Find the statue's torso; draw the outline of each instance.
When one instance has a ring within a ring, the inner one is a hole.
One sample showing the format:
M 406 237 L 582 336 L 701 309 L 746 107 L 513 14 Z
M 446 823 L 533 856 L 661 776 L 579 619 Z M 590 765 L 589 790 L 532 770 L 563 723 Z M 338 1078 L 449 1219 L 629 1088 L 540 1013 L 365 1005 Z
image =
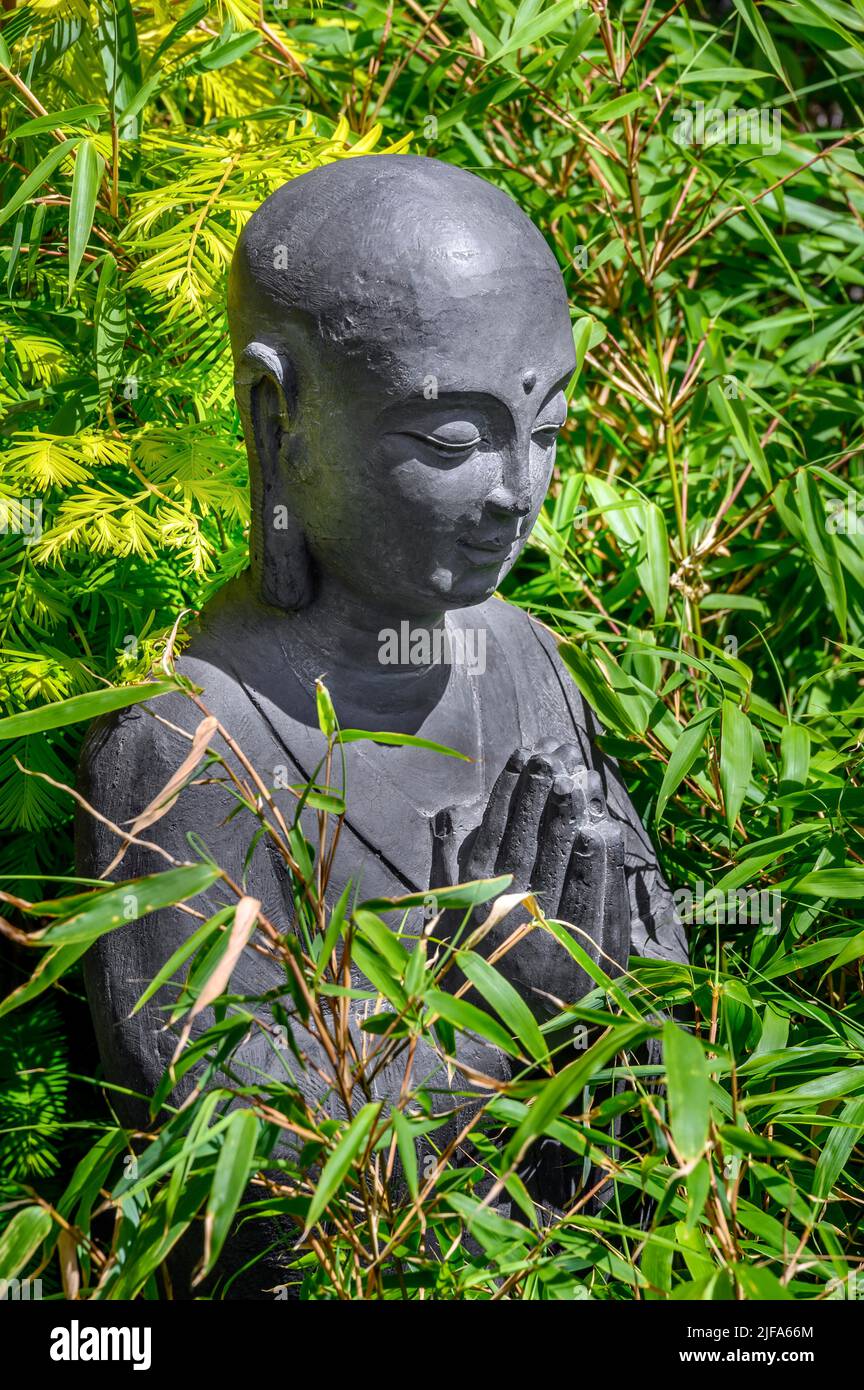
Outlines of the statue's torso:
M 593 744 L 596 722 L 561 664 L 551 634 L 510 605 L 494 599 L 447 619 L 486 630 L 485 669 L 472 674 L 455 664 L 439 703 L 411 733 L 468 754 L 467 763 L 425 749 L 361 742 L 344 745 L 346 813 L 326 897 L 332 907 L 350 878 L 357 900 L 428 892 L 432 859 L 431 817 L 446 806 L 461 833 L 477 825 L 495 780 L 516 747 L 530 748 L 547 736 L 579 744 L 586 764 L 601 772 L 609 810 L 624 826 L 628 886 L 637 928 L 633 952 L 683 959 L 687 952 L 649 842 L 612 764 Z M 320 767 L 327 744 L 317 725 L 313 690 L 294 676 L 287 615 L 246 600 L 240 587 L 237 602 L 228 594 L 202 628 L 178 668 L 204 690 L 201 699 L 257 769 L 289 823 L 297 805 L 289 785 L 305 783 Z M 139 994 L 193 925 L 176 910 L 117 929 L 95 945 L 87 960 L 88 989 L 106 1068 L 116 1080 L 143 1088 L 154 1085 L 173 1046 L 154 1004 L 128 1019 Z M 82 762 L 81 788 L 98 810 L 117 823 L 132 819 L 161 790 L 190 746 L 170 725 L 192 732 L 203 715 L 185 697 L 170 695 L 93 727 Z M 147 834 L 182 861 L 192 857 L 186 835 L 194 831 L 217 862 L 258 899 L 274 924 L 287 928 L 293 916 L 290 879 L 277 854 L 262 838 L 247 863 L 246 854 L 257 827 L 251 813 L 229 816 L 237 802 L 210 770 L 209 780 L 189 787 Z M 79 822 L 79 867 L 97 876 L 113 858 L 118 844 L 105 827 L 82 816 Z M 232 989 L 256 994 L 275 987 L 280 980 L 280 967 L 246 951 L 235 972 Z M 151 873 L 166 867 L 155 854 L 133 847 L 114 877 Z M 478 1045 L 474 1067 L 491 1070 L 505 1065 L 501 1056 Z M 200 905 L 211 910 L 231 897 L 217 885 Z M 306 810 L 302 824 L 313 846 L 317 837 L 316 813 Z M 330 785 L 342 788 L 341 757 L 334 758 Z M 239 772 L 237 760 L 218 735 L 213 742 Z

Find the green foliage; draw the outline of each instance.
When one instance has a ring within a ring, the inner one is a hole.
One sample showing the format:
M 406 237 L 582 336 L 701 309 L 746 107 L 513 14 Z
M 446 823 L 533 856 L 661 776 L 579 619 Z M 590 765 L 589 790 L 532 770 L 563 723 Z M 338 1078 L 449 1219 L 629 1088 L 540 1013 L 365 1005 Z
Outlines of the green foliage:
M 313 117 L 285 93 L 285 80 L 258 54 L 257 5 L 237 3 L 195 7 L 178 23 L 173 5 L 48 4 L 25 7 L 2 29 L 7 51 L 0 94 L 6 162 L 0 181 L 0 217 L 9 237 L 0 262 L 0 398 L 6 435 L 0 493 L 0 696 L 8 712 L 96 689 L 102 678 L 145 671 L 181 613 L 197 610 L 212 591 L 247 563 L 248 475 L 234 402 L 224 303 L 224 279 L 237 233 L 268 193 L 305 169 L 377 147 L 377 129 L 358 139 L 345 122 Z M 56 840 L 37 833 L 68 824 L 69 798 L 19 771 L 15 764 L 56 777 L 73 766 L 77 742 L 61 735 L 48 741 L 11 744 L 0 763 L 0 830 L 10 832 L 0 868 L 32 874 L 58 867 Z
M 0 1171 L 4 1188 L 11 1183 L 32 1183 L 44 1179 L 56 1171 L 59 1165 L 58 1146 L 66 1113 L 66 1095 L 68 1084 L 67 1046 L 61 1018 L 51 1002 L 42 1002 L 25 1014 L 14 1014 L 0 1024 Z
M 144 879 L 105 884 L 51 902 L 17 902 L 28 930 L 14 934 L 25 952 L 40 958 L 30 980 L 1 1005 L 9 1016 L 67 970 L 81 948 L 120 925 L 131 901 L 137 914 L 186 899 L 219 879 L 230 901 L 183 942 L 135 1006 L 168 983 L 178 1047 L 151 1104 L 150 1135 L 129 1163 L 129 1132 L 106 1125 L 52 1209 L 18 1205 L 0 1243 L 0 1275 L 9 1279 L 52 1257 L 64 1222 L 73 1232 L 60 1254 L 65 1288 L 80 1279 L 80 1296 L 113 1299 L 157 1296 L 159 1270 L 183 1235 L 203 1222 L 203 1246 L 193 1284 L 219 1296 L 230 1290 L 217 1264 L 236 1222 L 282 1222 L 277 1297 L 292 1289 L 304 1298 L 630 1298 L 843 1298 L 859 1274 L 854 1243 L 864 1112 L 864 1069 L 856 1020 L 802 994 L 801 971 L 817 962 L 830 969 L 858 959 L 864 940 L 839 936 L 777 953 L 746 979 L 727 969 L 644 961 L 613 982 L 559 923 L 547 923 L 529 898 L 532 930 L 545 931 L 589 972 L 597 987 L 539 1026 L 511 985 L 476 949 L 496 916 L 471 929 L 471 907 L 495 896 L 508 881 L 441 890 L 439 907 L 465 906 L 462 927 L 439 934 L 440 915 L 415 927 L 418 896 L 326 906 L 328 859 L 301 838 L 298 819 L 312 786 L 295 788 L 296 808 L 290 826 L 260 775 L 254 792 L 240 792 L 239 833 L 266 837 L 293 884 L 297 930 L 287 936 L 212 862 L 173 867 Z M 442 1100 L 427 1079 L 433 1057 L 455 1071 L 457 1032 L 489 1040 L 513 1058 L 513 1077 L 502 1085 L 473 1070 Z M 584 1179 L 562 1211 L 534 1204 L 526 1165 L 544 1138 L 554 1139 Z M 232 993 L 230 974 L 249 943 L 283 964 L 285 986 L 259 998 Z M 318 701 L 329 737 L 323 779 L 345 800 L 337 769 L 341 734 L 324 687 Z M 202 1081 L 179 1111 L 161 1109 L 171 1089 L 194 1066 Z M 105 1239 L 88 1224 L 97 1190 L 116 1216 Z M 376 1077 L 402 1075 L 396 1105 L 375 1099 Z M 266 1037 L 273 1056 L 250 1071 L 243 1044 Z M 347 997 L 363 1005 L 360 1049 L 342 1004 Z M 697 1029 L 657 1019 L 684 1007 L 695 1011 Z M 192 1023 L 211 1004 L 216 1021 L 190 1043 Z M 224 763 L 202 740 L 188 762 Z M 612 1179 L 615 1196 L 594 1212 L 589 1200 Z M 321 845 L 331 843 L 328 810 L 319 817 Z M 650 1225 L 639 1218 L 646 1197 L 652 1206 Z M 479 1005 L 461 997 L 471 985 Z
M 246 1175 L 272 1165 L 277 1130 L 297 1133 L 306 1145 L 247 1216 L 280 1214 L 293 1224 L 286 1277 L 309 1297 L 570 1298 L 842 1298 L 858 1268 L 864 1085 L 860 678 L 864 668 L 861 457 L 864 182 L 860 143 L 864 21 L 859 8 L 822 2 L 618 5 L 450 0 L 440 13 L 359 0 L 350 7 L 285 5 L 260 20 L 256 3 L 193 6 L 37 4 L 4 21 L 0 98 L 5 118 L 3 364 L 9 529 L 26 530 L 21 497 L 43 499 L 42 537 L 0 539 L 0 641 L 9 714 L 148 671 L 174 621 L 245 564 L 245 489 L 221 309 L 225 266 L 239 226 L 268 190 L 305 167 L 389 140 L 472 168 L 511 191 L 558 253 L 572 299 L 578 370 L 549 502 L 505 593 L 559 631 L 573 677 L 600 715 L 691 924 L 692 967 L 637 963 L 625 981 L 606 981 L 566 1014 L 591 1045 L 569 1061 L 544 1029 L 554 1071 L 538 1076 L 537 1043 L 494 978 L 475 979 L 483 1008 L 450 995 L 419 941 L 386 938 L 383 905 L 310 917 L 286 964 L 286 988 L 330 1028 L 347 962 L 363 963 L 376 1062 L 403 1063 L 415 1038 L 452 1055 L 455 1029 L 494 1039 L 525 1065 L 513 1086 L 478 1105 L 459 1151 L 448 1147 L 419 1087 L 391 1114 L 374 1106 L 358 1080 L 357 1116 L 322 1121 L 292 1085 L 233 1089 L 257 1123 L 231 1119 L 226 1091 L 210 1092 L 161 1128 L 132 1181 L 122 1173 L 128 1136 L 111 1128 L 73 1176 L 60 1210 L 87 1230 L 94 1192 L 105 1185 L 121 1218 L 107 1247 L 78 1246 L 85 1293 L 152 1296 L 168 1243 L 200 1213 L 216 1252 Z M 60 781 L 75 755 L 75 730 L 62 726 L 0 745 L 0 816 L 21 834 L 5 864 L 19 874 L 64 872 L 68 804 L 43 780 L 18 774 L 13 758 Z M 594 1216 L 580 1195 L 565 1220 L 541 1221 L 518 1168 L 543 1134 L 614 1178 L 614 1197 Z M 235 1001 L 201 1048 L 231 1052 L 247 1029 L 249 1001 Z M 19 1215 L 21 1266 L 58 1234 L 30 1207 Z M 662 1067 L 643 1061 L 660 1010 L 676 1008 Z M 197 996 L 220 922 L 210 924 L 187 967 Z M 512 1200 L 508 1218 L 486 1201 L 489 1176 Z

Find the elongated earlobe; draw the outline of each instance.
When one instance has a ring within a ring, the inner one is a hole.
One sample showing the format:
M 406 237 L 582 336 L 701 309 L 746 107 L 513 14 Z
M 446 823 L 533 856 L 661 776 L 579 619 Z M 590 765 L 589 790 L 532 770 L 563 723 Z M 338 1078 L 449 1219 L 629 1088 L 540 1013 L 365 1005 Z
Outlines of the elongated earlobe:
M 290 454 L 290 433 L 296 410 L 296 379 L 288 356 L 267 344 L 255 341 L 245 348 L 235 373 L 235 393 L 245 437 L 250 468 L 251 516 L 250 555 L 252 571 L 264 602 L 286 609 L 298 609 L 308 605 L 312 596 L 312 568 L 303 530 L 294 512 Z

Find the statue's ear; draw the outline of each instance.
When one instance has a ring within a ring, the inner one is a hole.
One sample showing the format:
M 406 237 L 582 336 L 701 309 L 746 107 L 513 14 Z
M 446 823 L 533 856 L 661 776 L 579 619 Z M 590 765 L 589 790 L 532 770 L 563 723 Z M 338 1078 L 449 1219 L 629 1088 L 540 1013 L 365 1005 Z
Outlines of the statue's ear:
M 295 609 L 307 605 L 312 595 L 311 565 L 302 527 L 295 513 L 292 494 L 291 433 L 296 410 L 296 375 L 286 353 L 262 342 L 253 342 L 244 349 L 235 373 L 235 392 L 250 461 L 251 518 L 250 550 L 252 567 L 265 601 L 283 608 Z
M 286 353 L 263 342 L 247 344 L 237 365 L 234 381 L 236 398 L 247 441 L 247 447 L 254 450 L 261 468 L 270 471 L 278 465 L 282 440 L 287 435 L 296 407 L 296 382 L 293 367 Z

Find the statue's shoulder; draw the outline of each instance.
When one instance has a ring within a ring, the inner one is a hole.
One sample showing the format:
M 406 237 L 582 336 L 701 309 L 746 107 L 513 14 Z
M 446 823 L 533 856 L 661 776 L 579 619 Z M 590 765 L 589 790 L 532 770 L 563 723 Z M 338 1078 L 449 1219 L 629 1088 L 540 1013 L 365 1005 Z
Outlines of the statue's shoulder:
M 485 623 L 505 655 L 517 688 L 530 688 L 531 705 L 541 712 L 540 718 L 550 718 L 557 724 L 556 711 L 591 739 L 602 731 L 596 715 L 584 699 L 559 655 L 557 639 L 551 629 L 524 610 L 504 599 L 493 597 L 469 612 L 477 615 L 475 621 Z
M 162 773 L 165 781 L 188 750 L 188 741 L 179 730 L 191 734 L 204 716 L 185 694 L 171 691 L 153 699 L 98 718 L 87 729 L 79 759 L 77 785 L 87 800 L 109 815 L 135 805 L 142 789 L 155 785 Z M 176 668 L 198 686 L 204 685 L 205 677 L 211 690 L 213 683 L 201 663 L 180 658 Z
M 85 797 L 105 812 L 141 809 L 137 803 L 149 788 L 158 789 L 160 776 L 166 781 L 188 751 L 188 739 L 206 714 L 182 691 L 170 691 L 155 698 L 99 718 L 87 730 L 79 759 L 78 784 Z M 221 605 L 214 629 L 208 621 L 195 627 L 189 648 L 176 659 L 176 670 L 200 690 L 202 704 L 232 732 L 247 704 L 239 681 L 224 656 L 238 650 L 239 633 L 234 630 L 239 619 L 242 624 L 242 609 L 235 605 Z
M 478 615 L 477 620 L 486 623 L 498 642 L 509 652 L 522 656 L 526 660 L 536 660 L 542 652 L 556 671 L 565 670 L 559 656 L 557 639 L 551 629 L 520 607 L 500 597 L 493 597 L 469 612 Z
M 483 616 L 500 641 L 531 645 L 539 641 L 550 651 L 556 651 L 556 640 L 552 632 L 540 622 L 523 609 L 503 598 L 494 596 L 471 611 Z

